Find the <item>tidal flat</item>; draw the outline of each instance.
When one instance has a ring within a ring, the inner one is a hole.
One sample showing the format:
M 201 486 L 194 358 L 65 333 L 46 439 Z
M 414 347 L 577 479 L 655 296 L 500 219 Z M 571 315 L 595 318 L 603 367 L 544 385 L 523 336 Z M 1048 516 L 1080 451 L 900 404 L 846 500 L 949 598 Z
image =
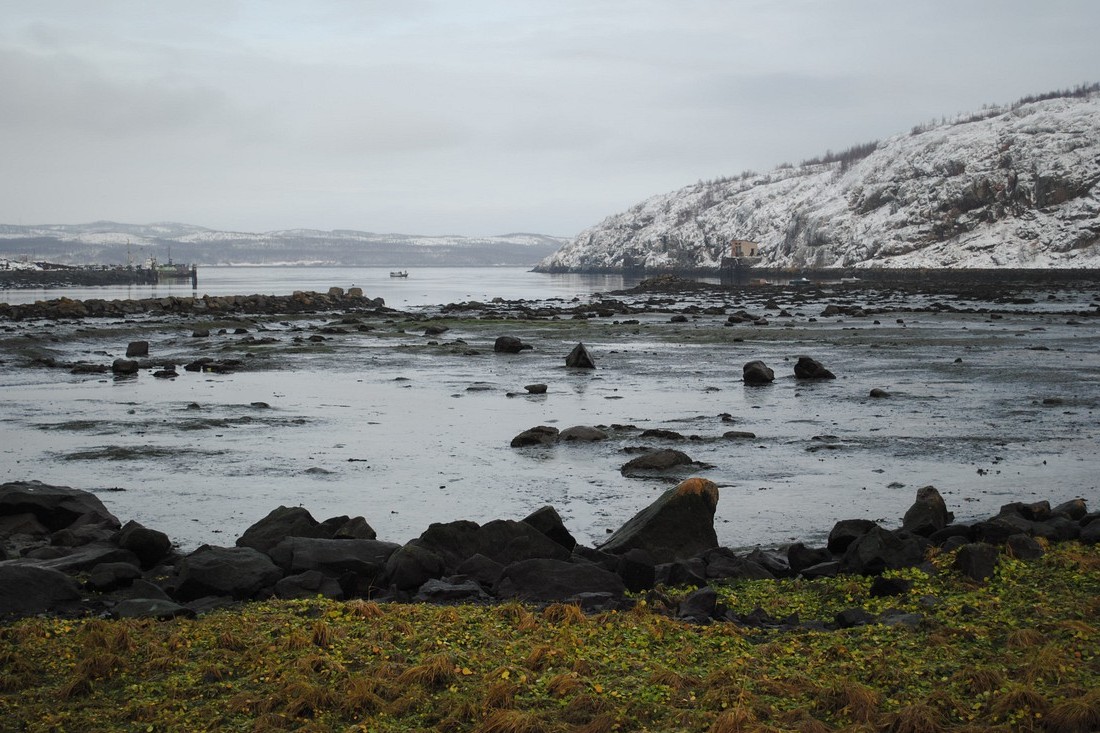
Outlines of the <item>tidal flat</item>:
M 1095 284 L 1008 284 L 993 289 L 845 286 L 727 289 L 683 281 L 654 280 L 628 291 L 539 300 L 500 300 L 405 308 L 354 308 L 306 313 L 233 313 L 186 315 L 153 309 L 124 317 L 0 320 L 0 481 L 36 480 L 94 491 L 114 514 L 166 532 L 184 551 L 205 543 L 230 545 L 247 527 L 279 505 L 306 507 L 314 516 L 363 515 L 383 539 L 405 543 L 433 522 L 523 517 L 543 505 L 553 505 L 580 543 L 596 544 L 676 481 L 695 474 L 719 483 L 721 495 L 715 520 L 719 543 L 732 548 L 775 547 L 797 540 L 819 545 L 836 520 L 860 517 L 895 527 L 919 486 L 936 485 L 959 521 L 988 516 L 1010 501 L 1100 499 L 1094 456 L 1100 433 L 1100 288 Z M 535 426 L 600 426 L 607 440 L 512 448 L 511 438 Z M 628 477 L 619 470 L 642 449 L 682 450 L 695 464 Z M 135 376 L 115 376 L 108 369 L 137 340 L 149 341 Z M 800 356 L 811 356 L 836 374 L 834 380 L 796 380 L 792 368 Z M 742 366 L 760 359 L 775 371 L 775 382 L 761 387 L 742 383 Z M 596 369 L 568 369 L 564 357 L 581 342 L 595 358 Z M 493 352 L 499 336 L 515 336 L 532 347 L 515 354 Z M 180 369 L 201 358 L 232 366 L 222 371 Z M 153 377 L 171 363 L 176 377 Z M 531 384 L 546 384 L 543 395 L 527 391 Z

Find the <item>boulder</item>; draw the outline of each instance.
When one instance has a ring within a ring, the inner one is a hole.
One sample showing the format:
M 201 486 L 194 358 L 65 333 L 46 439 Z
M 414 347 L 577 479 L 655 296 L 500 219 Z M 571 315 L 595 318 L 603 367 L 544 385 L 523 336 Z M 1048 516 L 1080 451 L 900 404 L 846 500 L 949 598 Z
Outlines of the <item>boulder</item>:
M 810 357 L 800 356 L 794 367 L 794 374 L 797 379 L 808 380 L 821 380 L 836 379 L 835 374 L 826 368 L 818 361 Z
M 530 525 L 549 538 L 571 552 L 578 543 L 565 526 L 560 516 L 554 507 L 548 505 L 540 508 L 522 520 L 524 522 Z
M 106 563 L 124 563 L 139 566 L 139 559 L 130 551 L 116 547 L 111 544 L 105 543 L 87 545 L 71 550 L 65 555 L 51 559 L 42 560 L 38 564 L 43 567 L 54 569 L 65 573 L 72 574 L 90 571 L 98 565 Z
M 693 557 L 688 559 L 659 564 L 655 566 L 655 585 L 662 585 L 668 587 L 693 586 L 700 587 L 707 585 L 706 574 L 706 565 L 701 557 Z
M 704 586 L 690 593 L 679 603 L 676 615 L 678 619 L 688 622 L 702 624 L 709 623 L 717 611 L 718 595 L 716 590 L 708 586 Z
M 849 519 L 838 521 L 830 532 L 827 543 L 828 552 L 834 555 L 843 554 L 852 543 L 871 530 L 879 526 L 871 520 L 859 519 Z
M 332 536 L 335 539 L 377 539 L 376 531 L 368 524 L 364 517 L 360 516 L 356 516 L 348 519 L 340 524 L 335 530 Z
M 529 350 L 533 348 L 531 345 L 523 343 L 519 338 L 511 336 L 501 336 L 496 339 L 494 343 L 494 352 L 499 353 L 519 353 L 524 350 Z
M 1032 560 L 1037 559 L 1044 554 L 1042 547 L 1031 537 L 1025 534 L 1010 535 L 1005 544 L 1007 552 L 1013 557 L 1022 560 Z
M 418 590 L 413 600 L 417 602 L 440 603 L 455 603 L 488 600 L 488 596 L 478 582 L 472 579 L 454 580 L 433 579 L 424 583 Z
M 172 548 L 171 541 L 165 533 L 145 527 L 133 520 L 124 525 L 114 539 L 115 543 L 121 548 L 132 552 L 138 559 L 142 568 L 147 569 L 151 568 L 168 556 Z
M 595 364 L 594 359 L 582 343 L 578 343 L 565 358 L 566 368 L 574 368 L 595 369 Z
M 1074 520 L 1081 520 L 1087 513 L 1087 509 L 1086 502 L 1080 498 L 1076 498 L 1058 505 L 1051 510 L 1051 514 L 1065 516 Z
M 338 581 L 316 570 L 311 570 L 305 572 L 285 577 L 276 582 L 274 589 L 275 596 L 281 599 L 290 599 L 313 598 L 318 595 L 337 600 L 344 600 L 344 590 Z
M 766 365 L 763 361 L 757 360 L 753 360 L 743 365 L 743 380 L 746 385 L 755 386 L 759 386 L 769 384 L 774 381 L 774 371 Z
M 717 546 L 717 536 L 712 523 L 719 497 L 717 484 L 702 478 L 689 478 L 666 492 L 613 533 L 599 548 L 605 552 L 620 554 L 636 548 L 647 550 L 657 563 L 666 563 L 695 556 Z
M 646 591 L 655 587 L 656 581 L 656 568 L 653 558 L 647 551 L 637 548 L 628 551 L 618 558 L 615 571 L 623 581 L 629 591 L 636 593 Z
M 364 589 L 375 586 L 391 555 L 402 547 L 398 544 L 374 540 L 334 539 L 322 538 L 288 537 L 273 548 L 269 554 L 274 563 L 289 575 L 316 569 L 329 577 L 342 578 L 346 575 L 354 576 L 354 586 Z
M 384 569 L 382 585 L 386 587 L 394 587 L 402 591 L 413 591 L 419 588 L 428 580 L 441 578 L 445 571 L 443 559 L 437 554 L 423 547 L 408 543 L 389 556 Z
M 148 341 L 135 341 L 129 343 L 126 350 L 126 358 L 141 357 L 148 357 L 149 353 L 149 345 Z
M 954 514 L 948 511 L 944 500 L 936 488 L 930 485 L 918 489 L 915 502 L 906 512 L 903 519 L 902 528 L 908 531 L 927 537 L 938 531 L 943 529 L 954 520 Z
M 501 598 L 514 598 L 526 601 L 562 601 L 583 593 L 608 593 L 614 596 L 622 596 L 626 591 L 626 586 L 618 575 L 590 563 L 577 563 L 552 559 L 535 558 L 514 563 L 506 566 L 495 588 L 495 594 Z
M 229 548 L 204 545 L 182 559 L 180 563 L 175 595 L 179 599 L 186 601 L 194 600 L 205 596 L 226 596 L 240 601 L 257 597 L 269 589 L 284 575 L 268 556 L 255 549 L 248 547 Z
M 239 547 L 249 547 L 267 553 L 288 537 L 331 538 L 333 533 L 324 527 L 304 508 L 280 506 L 248 528 L 234 543 Z
M 117 529 L 120 525 L 119 520 L 112 515 L 95 495 L 89 492 L 68 487 L 47 485 L 36 481 L 7 483 L 0 485 L 0 517 L 28 513 L 33 514 L 40 523 L 52 532 L 69 527 L 83 517 L 85 523 L 94 522 Z
M 872 388 L 869 393 L 869 397 L 876 399 L 880 399 L 889 398 L 892 394 L 881 388 Z
M 574 426 L 561 431 L 557 439 L 562 442 L 593 442 L 607 440 L 609 436 L 606 432 L 597 428 L 588 426 Z
M 558 439 L 559 431 L 557 428 L 548 426 L 537 426 L 524 431 L 513 438 L 510 443 L 510 447 L 523 447 L 537 445 L 548 445 L 556 443 Z
M 797 542 L 787 547 L 787 556 L 788 566 L 795 575 L 805 569 L 821 563 L 831 561 L 834 557 L 826 548 L 807 548 L 803 543 Z
M 658 471 L 665 471 L 683 465 L 693 465 L 693 461 L 688 455 L 680 451 L 672 449 L 662 449 L 651 451 L 635 458 L 623 465 L 619 471 L 624 475 L 629 475 L 641 472 Z
M 731 554 L 721 554 L 716 555 L 707 554 L 706 577 L 710 579 L 737 579 L 760 580 L 774 580 L 776 576 L 757 563 L 742 557 Z
M 500 577 L 504 569 L 504 565 L 481 554 L 476 554 L 458 565 L 456 569 L 456 575 L 471 578 L 485 588 L 492 588 Z
M 524 388 L 528 394 L 537 395 L 546 394 L 548 387 L 545 383 L 534 383 L 526 385 Z
M 551 539 L 529 523 L 511 520 L 494 520 L 483 525 L 468 521 L 431 524 L 425 532 L 411 543 L 432 551 L 442 558 L 448 571 L 455 570 L 467 560 L 479 554 L 506 566 L 515 562 L 530 559 L 554 559 L 564 561 L 569 559 L 571 552 L 558 543 Z
M 128 376 L 137 374 L 139 370 L 140 366 L 138 362 L 134 360 L 118 358 L 112 362 L 111 370 L 115 375 L 122 376 Z
M 926 539 L 907 533 L 889 531 L 876 526 L 850 544 L 840 560 L 840 569 L 842 573 L 869 575 L 877 575 L 888 569 L 896 569 L 918 565 L 923 561 L 926 548 L 931 544 Z
M 959 548 L 952 567 L 967 577 L 977 581 L 983 581 L 993 576 L 998 562 L 998 551 L 995 546 L 984 543 L 970 543 Z
M 1089 522 L 1082 528 L 1079 539 L 1083 544 L 1090 545 L 1100 544 L 1100 519 Z
M 12 616 L 23 616 L 63 610 L 74 606 L 81 598 L 80 588 L 74 580 L 60 571 L 28 564 L 12 563 L 0 563 L 0 619 Z
M 123 562 L 99 563 L 88 574 L 85 585 L 90 589 L 100 592 L 107 592 L 128 586 L 135 580 L 141 577 L 141 569 L 135 565 Z

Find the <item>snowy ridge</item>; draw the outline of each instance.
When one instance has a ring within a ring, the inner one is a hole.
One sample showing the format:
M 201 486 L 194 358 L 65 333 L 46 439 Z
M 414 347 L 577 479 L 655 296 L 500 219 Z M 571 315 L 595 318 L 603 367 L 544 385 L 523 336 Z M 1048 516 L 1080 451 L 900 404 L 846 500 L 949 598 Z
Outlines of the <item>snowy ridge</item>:
M 766 174 L 703 182 L 651 198 L 580 233 L 573 241 L 540 263 L 538 270 L 615 269 L 631 263 L 655 269 L 717 268 L 734 238 L 758 243 L 762 267 L 1024 268 L 1100 268 L 1100 94 L 1079 97 L 1063 97 L 1019 105 L 933 126 L 923 126 L 868 147 L 866 157 L 780 168 Z

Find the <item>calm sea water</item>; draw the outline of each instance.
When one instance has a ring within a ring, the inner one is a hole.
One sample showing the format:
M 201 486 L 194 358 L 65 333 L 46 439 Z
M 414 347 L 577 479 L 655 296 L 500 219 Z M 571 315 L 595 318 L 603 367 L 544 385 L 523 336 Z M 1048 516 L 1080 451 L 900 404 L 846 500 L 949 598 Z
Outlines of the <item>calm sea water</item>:
M 198 288 L 192 289 L 190 282 L 163 283 L 156 286 L 111 286 L 68 288 L 0 289 L 0 302 L 15 304 L 66 297 L 77 299 L 138 299 L 150 297 L 220 295 L 288 295 L 296 291 L 326 291 L 331 287 L 361 287 L 369 298 L 382 297 L 390 307 L 399 308 L 475 300 L 488 301 L 495 297 L 507 299 L 527 299 L 570 298 L 579 295 L 628 287 L 636 282 L 616 275 L 542 274 L 518 267 L 445 267 L 412 269 L 407 278 L 391 278 L 389 268 L 365 267 L 304 267 L 225 266 L 199 268 Z

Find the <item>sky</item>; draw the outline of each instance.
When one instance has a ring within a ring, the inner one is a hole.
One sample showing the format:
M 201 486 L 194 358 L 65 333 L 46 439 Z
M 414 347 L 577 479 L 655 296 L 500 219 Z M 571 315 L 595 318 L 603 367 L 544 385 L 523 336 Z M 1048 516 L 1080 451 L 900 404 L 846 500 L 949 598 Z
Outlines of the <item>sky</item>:
M 568 237 L 648 197 L 706 179 L 773 167 L 909 131 L 916 124 L 1041 92 L 1100 81 L 1100 3 L 1093 0 L 522 0 L 187 0 L 0 0 L 0 224 L 71 224 L 105 220 L 139 224 L 169 221 L 251 233 L 299 227 L 427 234 L 487 235 L 526 231 Z

